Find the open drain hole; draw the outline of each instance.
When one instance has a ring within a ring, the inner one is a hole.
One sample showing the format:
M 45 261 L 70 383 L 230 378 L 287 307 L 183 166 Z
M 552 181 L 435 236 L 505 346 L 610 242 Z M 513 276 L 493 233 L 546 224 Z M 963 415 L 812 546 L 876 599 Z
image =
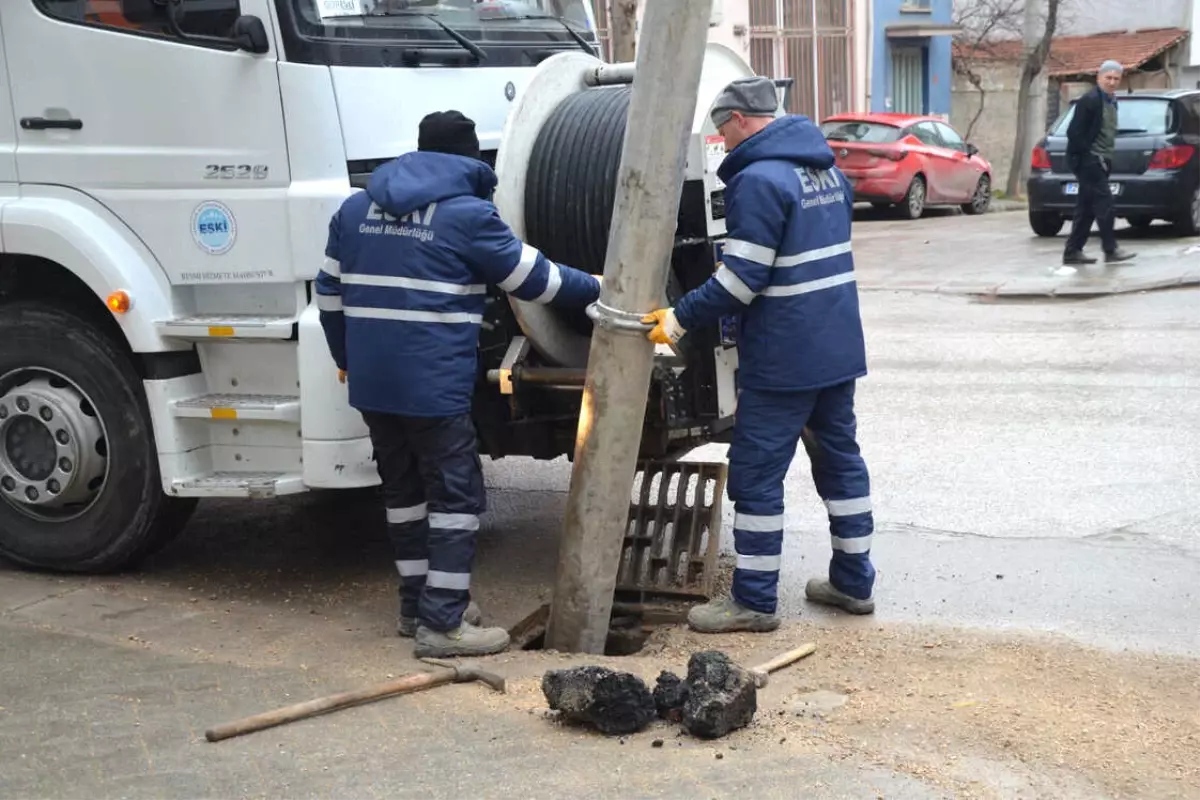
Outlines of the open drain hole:
M 604 652 L 605 656 L 630 656 L 641 652 L 652 635 L 661 627 L 681 624 L 686 621 L 687 606 L 678 604 L 649 604 L 616 602 L 613 608 Z M 513 650 L 537 651 L 545 648 L 546 629 L 550 608 L 549 604 L 544 604 L 515 625 L 509 631 Z

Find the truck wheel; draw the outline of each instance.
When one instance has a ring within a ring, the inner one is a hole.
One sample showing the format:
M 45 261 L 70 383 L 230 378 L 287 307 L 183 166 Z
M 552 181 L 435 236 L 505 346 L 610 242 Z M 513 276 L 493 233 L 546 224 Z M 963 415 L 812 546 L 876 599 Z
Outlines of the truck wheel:
M 130 359 L 100 329 L 75 315 L 41 303 L 21 302 L 0 306 L 0 554 L 25 567 L 72 572 L 110 572 L 133 564 L 159 547 L 183 527 L 195 506 L 195 501 L 170 498 L 163 493 L 148 410 L 140 380 Z
M 1064 223 L 1063 215 L 1053 212 L 1041 212 L 1030 210 L 1029 215 L 1030 226 L 1039 237 L 1054 237 L 1058 235 Z

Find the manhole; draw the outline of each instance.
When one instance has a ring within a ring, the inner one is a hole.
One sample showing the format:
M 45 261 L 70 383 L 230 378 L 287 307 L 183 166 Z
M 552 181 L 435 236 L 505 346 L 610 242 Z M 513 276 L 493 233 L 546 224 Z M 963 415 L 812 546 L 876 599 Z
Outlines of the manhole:
M 634 655 L 641 651 L 653 633 L 661 626 L 680 624 L 686 620 L 687 606 L 629 604 L 617 603 L 613 607 L 604 655 L 609 656 L 623 656 Z M 546 630 L 550 605 L 545 603 L 510 629 L 511 650 L 544 650 Z

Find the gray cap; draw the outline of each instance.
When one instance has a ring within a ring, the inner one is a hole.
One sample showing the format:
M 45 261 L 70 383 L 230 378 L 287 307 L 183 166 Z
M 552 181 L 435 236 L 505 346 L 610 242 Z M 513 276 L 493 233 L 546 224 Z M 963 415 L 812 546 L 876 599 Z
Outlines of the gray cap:
M 775 116 L 778 108 L 778 101 L 774 81 L 765 77 L 751 77 L 736 80 L 726 86 L 717 99 L 710 113 L 713 124 L 719 128 L 730 120 L 734 111 L 739 112 L 746 116 Z
M 1102 74 L 1108 72 L 1114 72 L 1123 73 L 1123 64 L 1111 59 L 1105 61 L 1101 66 L 1098 74 Z

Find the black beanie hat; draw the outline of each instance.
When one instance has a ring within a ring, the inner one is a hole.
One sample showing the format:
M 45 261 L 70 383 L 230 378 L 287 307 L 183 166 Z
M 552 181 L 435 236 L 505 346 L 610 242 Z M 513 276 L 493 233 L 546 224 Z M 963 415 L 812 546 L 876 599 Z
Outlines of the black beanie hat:
M 432 151 L 480 159 L 480 147 L 475 128 L 475 122 L 456 110 L 434 112 L 424 117 L 419 125 L 418 149 L 422 151 Z

